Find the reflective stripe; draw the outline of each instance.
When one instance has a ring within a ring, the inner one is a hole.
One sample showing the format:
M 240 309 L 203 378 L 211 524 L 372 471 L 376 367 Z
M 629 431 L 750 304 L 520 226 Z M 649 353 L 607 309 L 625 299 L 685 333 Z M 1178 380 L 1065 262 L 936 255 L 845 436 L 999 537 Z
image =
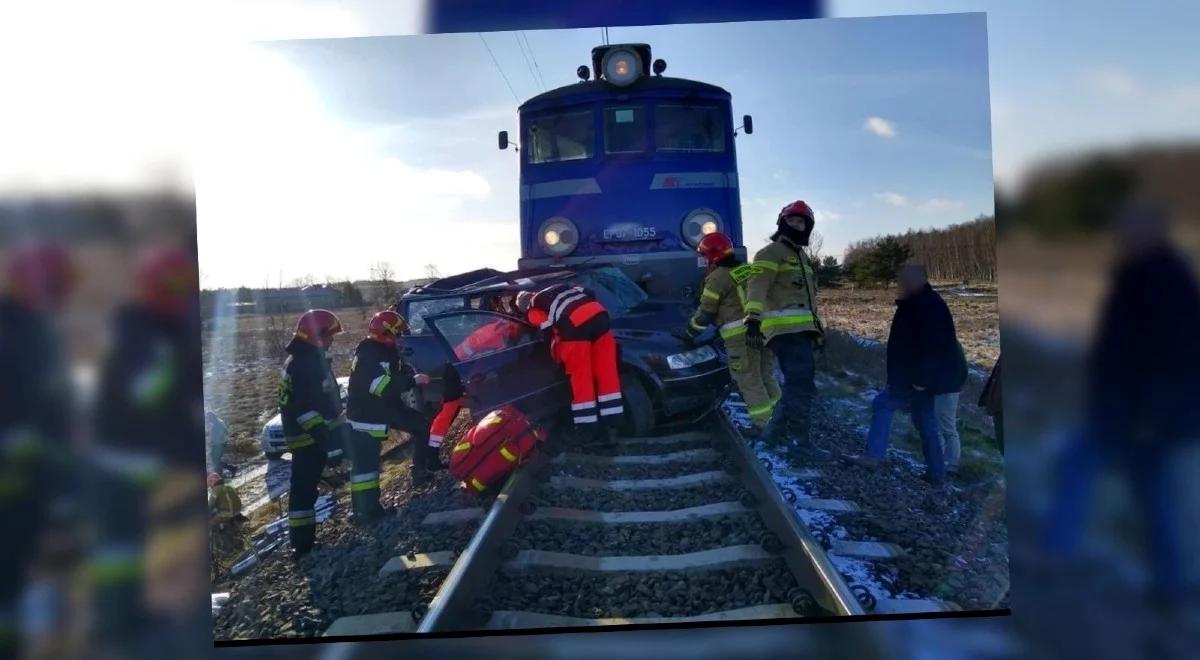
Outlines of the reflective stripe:
M 599 415 L 602 416 L 606 416 L 618 414 L 623 414 L 623 406 L 618 405 L 618 406 L 611 408 L 605 408 L 600 410 Z
M 354 483 L 351 483 L 351 492 L 359 492 L 371 490 L 378 490 L 380 486 L 378 478 L 373 480 Z
M 749 407 L 747 411 L 752 419 L 756 419 L 770 416 L 774 405 L 770 402 L 753 407 Z
M 297 510 L 288 512 L 289 527 L 300 527 L 315 524 L 315 510 Z
M 324 419 L 320 413 L 316 411 L 310 411 L 297 416 L 297 422 L 303 429 L 308 430 L 324 422 Z
M 544 329 L 558 322 L 564 309 L 574 302 L 585 299 L 587 297 L 579 287 L 573 287 L 557 295 L 550 305 L 547 320 L 540 326 Z
M 467 451 L 471 449 L 472 445 L 468 442 L 463 442 L 455 445 L 451 453 L 457 453 L 463 451 Z
M 710 289 L 706 288 L 701 293 L 702 299 L 716 300 L 720 300 L 720 294 Z
M 386 433 L 388 426 L 387 424 L 382 424 L 359 422 L 350 419 L 349 423 L 354 430 L 367 432 L 376 431 L 382 431 Z
M 596 406 L 596 402 L 592 401 L 588 401 L 590 402 L 572 403 L 572 409 L 573 411 L 589 409 Z
M 350 479 L 352 483 L 358 483 L 370 481 L 378 481 L 380 474 L 379 472 L 372 472 L 370 473 L 364 473 L 355 475 L 351 475 Z
M 722 325 L 719 330 L 720 336 L 724 339 L 742 335 L 746 332 L 743 319 Z
M 515 462 L 517 460 L 517 456 L 510 452 L 507 447 L 502 447 L 499 453 L 506 459 L 511 462 Z
M 698 332 L 702 332 L 706 326 L 698 324 L 694 318 L 689 320 L 689 326 Z
M 795 325 L 809 324 L 814 323 L 814 316 L 811 311 L 803 309 L 790 309 L 769 312 L 765 315 L 761 325 L 764 329 L 768 328 Z
M 431 447 L 439 447 L 443 444 L 444 436 L 440 435 L 433 435 L 431 434 L 429 438 L 428 445 Z
M 772 271 L 778 271 L 781 265 L 772 261 L 759 259 L 753 262 L 754 267 Z
M 749 300 L 744 304 L 744 308 L 747 313 L 760 313 L 764 310 L 764 305 L 761 301 Z
M 604 402 L 622 399 L 622 394 L 619 392 L 614 393 L 604 394 L 598 396 L 598 402 Z
M 575 423 L 594 423 L 598 421 L 597 415 L 588 415 L 586 416 L 575 416 L 574 419 Z
M 369 389 L 370 393 L 381 397 L 384 390 L 390 382 L 391 378 L 390 374 L 385 373 L 373 380 Z
M 285 440 L 286 446 L 290 449 L 299 449 L 308 447 L 315 444 L 315 440 L 311 435 L 305 434 L 304 435 L 287 438 Z
M 309 509 L 311 510 L 289 510 L 288 515 L 290 517 L 302 518 L 305 517 L 311 517 L 315 516 L 315 510 Z
M 335 449 L 327 453 L 327 458 L 335 458 L 343 455 L 343 451 L 340 449 Z
M 307 526 L 315 524 L 315 518 L 311 517 L 305 518 L 293 518 L 289 517 L 289 527 L 300 527 Z
M 481 482 L 475 478 L 471 478 L 470 484 L 479 491 L 482 491 L 486 489 L 486 485 Z

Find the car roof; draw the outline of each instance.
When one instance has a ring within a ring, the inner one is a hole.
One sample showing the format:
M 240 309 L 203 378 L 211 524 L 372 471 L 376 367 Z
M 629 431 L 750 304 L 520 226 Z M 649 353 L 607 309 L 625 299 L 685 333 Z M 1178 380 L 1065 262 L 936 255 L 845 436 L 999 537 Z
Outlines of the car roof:
M 539 268 L 513 271 L 505 273 L 491 269 L 482 269 L 442 279 L 429 284 L 412 288 L 402 296 L 402 300 L 420 299 L 440 297 L 453 297 L 475 293 L 515 291 L 540 289 L 555 282 L 575 276 L 579 270 L 548 266 Z

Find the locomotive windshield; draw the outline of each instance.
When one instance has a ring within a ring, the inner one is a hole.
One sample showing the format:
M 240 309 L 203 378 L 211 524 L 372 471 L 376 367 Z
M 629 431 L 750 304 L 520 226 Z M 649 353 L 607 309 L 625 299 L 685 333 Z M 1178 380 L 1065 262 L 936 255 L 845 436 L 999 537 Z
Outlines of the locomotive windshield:
M 580 111 L 536 117 L 530 120 L 527 152 L 531 164 L 587 159 L 593 156 L 594 134 L 593 115 L 591 111 Z
M 724 114 L 720 108 L 703 106 L 665 105 L 656 106 L 656 125 L 655 136 L 656 150 L 662 152 L 708 153 L 725 151 L 725 133 Z
M 605 123 L 604 134 L 606 154 L 622 154 L 641 153 L 645 151 L 646 138 L 645 114 L 643 108 L 636 107 L 610 107 L 605 110 Z

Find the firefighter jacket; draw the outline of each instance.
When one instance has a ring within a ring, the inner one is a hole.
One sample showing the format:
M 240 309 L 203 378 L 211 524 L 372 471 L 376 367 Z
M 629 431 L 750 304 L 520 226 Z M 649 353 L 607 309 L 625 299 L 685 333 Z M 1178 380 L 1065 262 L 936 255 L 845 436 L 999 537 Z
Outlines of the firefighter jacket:
M 404 425 L 399 416 L 408 409 L 401 396 L 415 385 L 415 372 L 411 367 L 400 360 L 399 353 L 395 346 L 389 346 L 368 338 L 361 341 L 357 347 L 351 369 L 348 391 L 347 416 L 352 428 L 380 439 L 385 438 L 389 427 L 400 428 Z
M 711 269 L 705 278 L 698 308 L 689 321 L 689 332 L 692 336 L 699 335 L 709 324 L 717 324 L 721 337 L 726 340 L 745 335 L 744 325 L 746 296 L 746 284 L 754 271 L 754 266 L 747 264 L 731 266 L 719 265 Z
M 61 452 L 67 449 L 71 405 L 70 384 L 62 357 L 61 343 L 47 316 L 17 302 L 2 300 L 0 304 L 0 371 L 11 385 L 0 399 L 0 447 L 7 458 L 11 452 Z
M 768 340 L 774 336 L 803 332 L 823 334 L 823 328 L 817 313 L 815 279 L 814 272 L 801 248 L 784 237 L 767 245 L 756 254 L 753 264 L 753 273 L 747 284 L 747 299 L 745 307 L 748 318 L 760 318 L 762 332 Z
M 611 329 L 608 313 L 589 290 L 576 286 L 558 284 L 543 289 L 533 296 L 531 303 L 531 310 L 539 310 L 547 315 L 539 327 L 544 330 L 553 328 L 561 341 L 593 341 Z M 541 316 L 531 313 L 531 318 Z
M 189 321 L 166 317 L 137 305 L 130 305 L 118 313 L 113 346 L 103 364 L 99 380 L 96 409 L 97 448 L 101 450 L 102 460 L 112 459 L 111 467 L 136 478 L 151 478 L 161 461 L 195 468 L 198 456 L 197 449 L 203 445 L 203 401 L 200 386 L 199 350 L 190 343 L 188 335 L 197 333 Z
M 340 425 L 341 405 L 339 389 L 332 370 L 331 362 L 322 350 L 295 337 L 286 348 L 289 355 L 284 364 L 279 390 L 279 405 L 283 428 L 288 447 L 294 450 L 312 446 L 333 429 Z

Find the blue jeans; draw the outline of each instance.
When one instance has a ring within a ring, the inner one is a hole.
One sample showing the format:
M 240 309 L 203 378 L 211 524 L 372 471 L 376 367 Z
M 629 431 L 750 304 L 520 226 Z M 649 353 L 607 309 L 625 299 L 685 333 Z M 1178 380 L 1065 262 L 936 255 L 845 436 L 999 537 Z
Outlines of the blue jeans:
M 784 380 L 777 414 L 788 430 L 788 435 L 794 439 L 807 442 L 810 422 L 812 400 L 815 390 L 815 361 L 812 337 L 805 333 L 791 333 L 772 338 L 768 346 L 776 355 Z
M 1092 486 L 1101 470 L 1116 462 L 1124 469 L 1145 525 L 1148 551 L 1156 588 L 1166 597 L 1182 596 L 1183 584 L 1179 532 L 1172 516 L 1171 482 L 1167 477 L 1171 449 L 1162 445 L 1132 446 L 1117 439 L 1106 439 L 1101 431 L 1085 430 L 1076 436 L 1059 458 L 1055 495 L 1044 535 L 1044 547 L 1053 558 L 1066 559 L 1075 557 L 1083 535 Z
M 893 417 L 896 412 L 908 408 L 914 425 L 920 436 L 924 455 L 930 477 L 937 480 L 945 479 L 945 468 L 941 443 L 934 411 L 934 395 L 914 391 L 910 393 L 893 391 L 888 387 L 877 393 L 872 405 L 872 420 L 867 439 L 866 453 L 874 458 L 883 459 L 889 442 Z

